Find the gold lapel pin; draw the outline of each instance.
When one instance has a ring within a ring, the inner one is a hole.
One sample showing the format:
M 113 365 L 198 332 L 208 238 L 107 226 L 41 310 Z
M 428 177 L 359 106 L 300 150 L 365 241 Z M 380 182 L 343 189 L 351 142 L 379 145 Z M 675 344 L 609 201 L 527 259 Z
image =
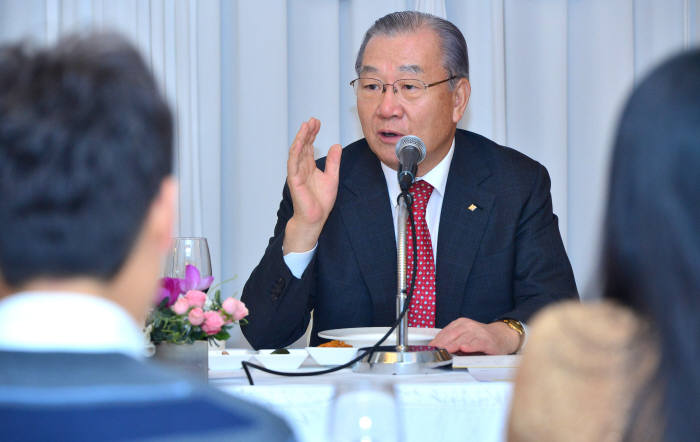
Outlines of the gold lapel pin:
M 473 212 L 474 211 L 477 209 L 477 206 L 472 203 L 468 206 L 468 210 Z

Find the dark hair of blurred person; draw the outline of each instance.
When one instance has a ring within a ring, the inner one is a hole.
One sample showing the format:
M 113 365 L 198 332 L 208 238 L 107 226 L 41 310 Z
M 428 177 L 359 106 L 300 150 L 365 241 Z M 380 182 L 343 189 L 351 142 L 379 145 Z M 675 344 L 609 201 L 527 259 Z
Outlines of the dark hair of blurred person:
M 639 83 L 628 100 L 620 120 L 612 158 L 610 192 L 604 229 L 602 301 L 582 305 L 560 304 L 543 312 L 532 324 L 530 340 L 516 378 L 509 428 L 509 440 L 525 441 L 570 440 L 639 440 L 696 441 L 700 432 L 700 323 L 700 122 L 700 49 L 674 56 L 654 70 Z
M 234 398 L 142 361 L 143 336 L 139 329 L 152 303 L 165 253 L 170 246 L 175 209 L 176 185 L 172 176 L 173 130 L 172 115 L 142 57 L 130 43 L 115 34 L 90 34 L 66 37 L 50 48 L 36 49 L 24 44 L 0 46 L 0 368 L 0 432 L 6 440 L 197 440 L 292 440 L 287 424 L 263 408 Z
M 81 275 L 107 280 L 115 276 L 122 267 L 142 227 L 150 205 L 158 193 L 165 178 L 171 174 L 173 125 L 170 111 L 139 54 L 119 39 L 106 37 L 89 39 L 71 38 L 63 41 L 53 50 L 32 51 L 24 46 L 4 47 L 0 53 L 0 193 L 5 196 L 0 200 L 0 264 L 4 281 L 11 286 L 18 286 L 38 277 L 60 278 Z
M 654 381 L 661 390 L 665 440 L 672 441 L 700 437 L 700 371 L 697 366 L 700 361 L 700 49 L 671 59 L 641 83 L 629 100 L 620 122 L 614 152 L 605 230 L 604 279 L 603 296 L 631 309 L 650 323 L 658 339 L 659 365 Z M 653 400 L 653 387 L 641 392 L 632 413 L 630 425 L 634 425 L 634 413 L 642 412 L 645 400 Z

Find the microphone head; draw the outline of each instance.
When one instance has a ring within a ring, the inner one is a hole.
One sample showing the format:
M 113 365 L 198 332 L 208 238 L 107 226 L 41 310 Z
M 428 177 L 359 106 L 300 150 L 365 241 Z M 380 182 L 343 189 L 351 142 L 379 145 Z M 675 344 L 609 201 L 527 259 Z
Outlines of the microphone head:
M 396 155 L 400 158 L 399 154 L 402 150 L 407 149 L 413 148 L 417 150 L 419 154 L 417 164 L 423 161 L 426 155 L 426 148 L 424 143 L 419 137 L 412 135 L 406 135 L 399 140 L 396 145 Z

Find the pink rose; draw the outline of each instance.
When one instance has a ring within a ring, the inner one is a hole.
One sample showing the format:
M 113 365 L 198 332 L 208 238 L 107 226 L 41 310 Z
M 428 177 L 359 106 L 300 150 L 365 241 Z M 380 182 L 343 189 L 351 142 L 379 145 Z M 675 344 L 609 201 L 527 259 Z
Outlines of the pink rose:
M 209 311 L 204 313 L 204 322 L 201 327 L 204 332 L 208 335 L 214 335 L 218 333 L 221 329 L 225 322 L 224 319 L 219 312 L 215 311 Z
M 249 312 L 244 303 L 233 297 L 229 297 L 223 302 L 222 307 L 225 312 L 233 316 L 233 320 L 237 321 L 247 316 Z
M 247 316 L 248 316 L 248 310 L 244 303 L 235 298 L 227 298 L 221 306 L 225 312 L 232 316 L 234 321 L 239 321 Z
M 179 297 L 175 303 L 171 306 L 172 311 L 178 315 L 182 315 L 186 313 L 190 306 L 188 302 L 185 298 L 181 297 Z
M 200 291 L 190 290 L 185 294 L 185 298 L 188 302 L 191 307 L 198 307 L 203 308 L 206 300 L 206 294 Z
M 198 307 L 195 307 L 190 311 L 188 315 L 188 319 L 191 324 L 195 326 L 199 326 L 200 325 L 204 322 L 205 316 L 205 315 L 202 309 Z

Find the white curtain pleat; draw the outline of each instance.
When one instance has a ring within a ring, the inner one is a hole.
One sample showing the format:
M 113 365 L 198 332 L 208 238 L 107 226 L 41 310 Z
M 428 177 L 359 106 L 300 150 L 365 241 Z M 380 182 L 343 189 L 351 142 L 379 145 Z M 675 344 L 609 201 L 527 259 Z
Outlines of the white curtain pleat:
M 563 240 L 567 243 L 567 41 L 567 6 L 565 2 L 547 3 L 536 0 L 507 0 L 505 4 L 505 66 L 518 68 L 506 70 L 506 112 L 507 144 L 542 163 L 548 169 L 551 180 L 551 193 Z M 546 88 L 538 86 L 547 84 Z
M 468 129 L 481 134 L 501 144 L 507 145 L 505 53 L 504 0 L 495 0 L 488 2 L 480 0 L 448 0 L 446 6 L 448 19 L 460 28 L 467 42 L 470 67 L 470 81 L 472 88 L 471 97 L 465 114 L 458 126 L 463 129 Z
M 175 170 L 180 182 L 179 212 L 177 234 L 185 236 L 208 236 L 212 250 L 213 270 L 217 276 L 221 274 L 221 183 L 219 166 L 221 153 L 221 62 L 220 3 L 216 1 L 199 2 L 195 0 L 121 0 L 117 2 L 101 0 L 2 0 L 0 4 L 0 24 L 9 26 L 0 28 L 0 40 L 5 41 L 27 37 L 50 44 L 65 33 L 95 29 L 116 31 L 125 35 L 137 45 L 150 65 L 173 109 L 176 121 L 176 143 Z
M 237 274 L 238 278 L 224 293 L 240 295 L 243 284 L 261 256 L 272 231 L 285 177 L 288 147 L 301 122 L 314 115 L 323 123 L 315 144 L 317 156 L 323 156 L 333 143 L 348 144 L 362 136 L 350 82 L 355 76 L 353 62 L 365 31 L 378 18 L 395 10 L 416 9 L 446 17 L 463 31 L 469 48 L 472 94 L 466 115 L 458 125 L 526 153 L 547 166 L 551 176 L 554 207 L 581 291 L 588 292 L 599 262 L 600 223 L 604 214 L 610 149 L 620 109 L 631 88 L 653 66 L 674 52 L 699 43 L 700 0 L 435 0 L 239 0 L 120 0 L 0 0 L 0 43 L 28 36 L 39 42 L 52 42 L 65 32 L 92 28 L 120 30 L 142 49 L 176 114 L 177 127 L 175 170 L 180 182 L 178 235 L 203 235 L 210 239 L 213 272 L 219 281 Z M 231 345 L 244 345 L 240 335 L 235 335 Z
M 601 230 L 606 200 L 610 150 L 619 112 L 626 96 L 633 86 L 634 76 L 634 55 L 633 2 L 625 0 L 594 0 L 587 2 L 570 2 L 569 8 L 568 141 L 569 161 L 567 171 L 569 187 L 568 204 L 569 220 L 568 224 L 569 238 L 567 250 L 575 270 L 580 291 L 586 292 L 594 281 L 589 278 L 599 270 Z
M 415 0 L 413 9 L 418 11 L 427 13 L 443 18 L 447 19 L 445 0 Z

